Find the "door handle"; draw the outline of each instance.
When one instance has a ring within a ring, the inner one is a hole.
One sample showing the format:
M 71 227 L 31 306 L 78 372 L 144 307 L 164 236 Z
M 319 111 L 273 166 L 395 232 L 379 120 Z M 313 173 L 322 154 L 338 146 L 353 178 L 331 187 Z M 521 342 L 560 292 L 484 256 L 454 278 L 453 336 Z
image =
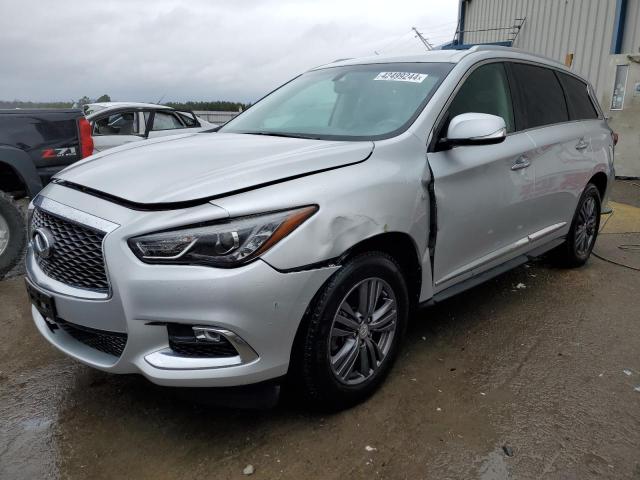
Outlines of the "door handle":
M 577 145 L 576 143 L 575 149 L 581 151 L 579 150 L 583 150 L 587 148 L 589 144 L 586 142 L 585 142 L 584 138 L 581 138 L 578 143 Z
M 511 167 L 511 170 L 515 171 L 518 170 L 526 168 L 530 166 L 530 162 L 526 156 L 522 155 L 517 159 Z

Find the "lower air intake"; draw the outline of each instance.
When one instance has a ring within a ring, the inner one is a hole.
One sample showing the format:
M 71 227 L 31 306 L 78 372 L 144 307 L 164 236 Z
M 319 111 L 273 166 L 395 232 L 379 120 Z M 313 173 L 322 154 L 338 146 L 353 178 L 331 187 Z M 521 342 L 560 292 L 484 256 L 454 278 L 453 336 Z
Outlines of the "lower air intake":
M 60 328 L 76 340 L 94 349 L 113 356 L 119 357 L 121 356 L 127 342 L 127 334 L 123 333 L 106 331 L 94 329 L 67 322 L 58 318 L 56 322 Z

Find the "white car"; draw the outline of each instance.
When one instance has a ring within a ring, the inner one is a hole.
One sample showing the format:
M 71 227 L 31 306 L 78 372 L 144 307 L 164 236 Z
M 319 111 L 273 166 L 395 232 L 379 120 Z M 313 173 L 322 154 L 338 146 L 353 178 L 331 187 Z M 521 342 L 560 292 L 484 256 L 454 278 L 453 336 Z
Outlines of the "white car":
M 91 124 L 94 143 L 94 153 L 129 143 L 159 137 L 211 129 L 217 126 L 198 117 L 191 111 L 179 111 L 167 106 L 152 104 L 125 102 L 105 102 L 85 105 L 84 110 L 87 119 Z

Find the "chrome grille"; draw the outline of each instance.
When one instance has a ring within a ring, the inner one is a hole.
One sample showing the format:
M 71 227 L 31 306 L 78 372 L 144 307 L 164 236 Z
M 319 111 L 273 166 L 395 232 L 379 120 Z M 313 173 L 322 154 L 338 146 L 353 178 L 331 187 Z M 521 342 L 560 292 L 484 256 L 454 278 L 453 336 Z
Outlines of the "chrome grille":
M 32 216 L 32 231 L 38 228 L 47 228 L 55 240 L 52 253 L 48 258 L 42 258 L 36 255 L 36 259 L 39 266 L 47 276 L 61 282 L 74 287 L 96 291 L 105 292 L 109 289 L 105 268 L 102 249 L 102 243 L 105 233 L 70 221 L 56 215 L 51 214 L 37 207 Z

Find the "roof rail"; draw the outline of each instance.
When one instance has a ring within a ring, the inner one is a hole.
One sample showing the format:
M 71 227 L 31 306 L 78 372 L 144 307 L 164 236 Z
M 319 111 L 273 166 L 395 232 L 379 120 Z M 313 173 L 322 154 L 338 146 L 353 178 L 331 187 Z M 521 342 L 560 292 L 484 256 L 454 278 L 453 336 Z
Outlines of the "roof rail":
M 506 51 L 519 53 L 528 55 L 532 57 L 536 57 L 543 60 L 559 65 L 566 67 L 563 63 L 553 58 L 542 55 L 518 48 L 508 47 L 500 45 L 492 44 L 478 44 L 470 47 L 469 51 L 475 52 L 480 51 Z
M 496 44 L 476 44 L 470 48 L 474 51 L 500 50 L 503 51 L 518 51 L 520 50 L 509 46 Z

